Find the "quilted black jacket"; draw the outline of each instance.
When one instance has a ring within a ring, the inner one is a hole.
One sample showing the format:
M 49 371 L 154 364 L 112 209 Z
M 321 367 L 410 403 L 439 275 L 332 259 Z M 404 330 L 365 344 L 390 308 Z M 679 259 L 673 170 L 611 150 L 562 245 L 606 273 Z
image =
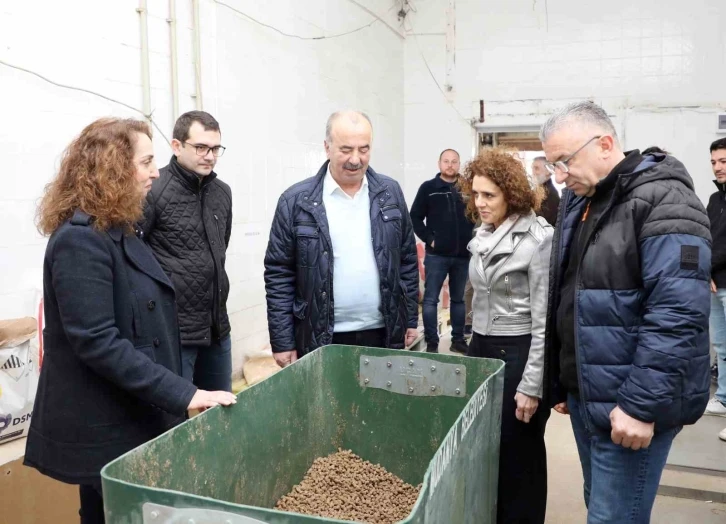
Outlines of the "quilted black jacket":
M 229 186 L 217 178 L 214 172 L 201 179 L 178 164 L 176 157 L 172 157 L 170 164 L 160 170 L 160 177 L 155 180 L 147 196 L 144 220 L 140 226 L 145 238 L 165 272 L 173 282 L 176 292 L 182 345 L 210 345 L 212 339 L 225 338 L 230 332 L 230 325 L 225 304 L 229 293 L 229 281 L 225 270 L 226 250 L 230 239 L 232 223 L 232 200 Z
M 267 312 L 272 352 L 297 351 L 299 357 L 323 345 L 331 343 L 334 331 L 333 252 L 322 195 L 324 178 L 329 167 L 327 161 L 315 177 L 304 180 L 285 191 L 279 199 L 270 234 L 265 260 L 265 283 L 267 295 Z M 399 184 L 389 177 L 376 173 L 369 167 L 367 174 L 369 186 L 372 241 L 380 277 L 381 297 L 381 310 L 385 322 L 387 347 L 401 350 L 404 346 L 406 329 L 418 327 L 418 271 L 417 254 L 410 216 Z

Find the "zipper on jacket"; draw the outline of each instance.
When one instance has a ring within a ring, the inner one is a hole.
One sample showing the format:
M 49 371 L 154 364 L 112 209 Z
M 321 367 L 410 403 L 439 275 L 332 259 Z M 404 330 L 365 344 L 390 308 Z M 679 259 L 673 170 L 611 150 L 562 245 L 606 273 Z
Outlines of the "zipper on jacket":
M 454 256 L 458 256 L 460 247 L 459 228 L 459 220 L 457 212 L 457 204 L 456 200 L 457 194 L 455 191 L 453 186 L 450 187 L 451 200 L 451 204 L 452 208 L 451 212 L 455 226 L 455 249 Z
M 498 276 L 499 272 L 502 268 L 516 252 L 519 247 L 522 243 L 521 239 L 514 248 L 513 250 L 502 263 L 497 269 L 492 276 L 492 279 L 487 284 L 487 292 L 488 310 L 491 311 L 491 293 L 492 287 L 496 281 L 496 277 Z M 488 316 L 488 320 L 486 332 L 486 336 L 490 334 L 492 321 L 490 315 L 486 315 Z
M 224 241 L 221 234 L 219 230 L 219 220 L 217 214 L 213 214 L 213 216 L 215 220 L 215 226 L 217 234 L 218 240 L 220 242 L 220 246 L 224 244 Z
M 505 281 L 505 293 L 507 300 L 508 308 L 510 312 L 513 312 L 513 301 L 511 288 L 509 279 L 509 275 L 507 274 L 504 279 Z
M 581 356 L 579 355 L 578 324 L 577 292 L 583 289 L 580 277 L 583 262 L 589 245 L 592 245 L 591 240 L 604 219 L 611 210 L 619 193 L 620 185 L 620 176 L 619 176 L 609 202 L 598 218 L 593 229 L 585 240 L 584 246 L 580 257 L 578 261 L 577 271 L 575 277 L 575 296 L 573 300 L 573 311 L 575 355 L 579 394 L 582 404 L 586 405 L 586 400 L 583 388 L 583 384 L 580 364 Z
M 204 207 L 203 202 L 207 192 L 202 190 L 203 179 L 199 178 L 199 194 L 200 213 L 202 222 L 202 226 L 205 232 L 207 242 L 207 246 L 210 252 L 212 258 L 214 270 L 213 285 L 213 298 L 212 310 L 214 327 L 217 335 L 221 340 L 221 331 L 220 312 L 221 308 L 220 275 L 220 268 L 217 267 L 218 263 L 211 245 L 209 232 L 204 219 Z M 214 334 L 210 333 L 210 344 Z M 218 227 L 217 229 L 217 234 L 218 236 Z
M 548 300 L 549 304 L 546 318 L 545 333 L 545 352 L 551 335 L 552 328 L 557 332 L 557 320 L 556 313 L 559 307 L 559 303 L 554 303 L 555 290 L 560 288 L 561 279 L 562 249 L 561 243 L 562 237 L 561 233 L 564 229 L 564 219 L 567 207 L 574 193 L 567 189 L 566 192 L 560 202 L 558 209 L 555 229 L 552 241 L 552 249 L 555 254 L 555 263 L 550 274 L 548 289 Z M 543 369 L 543 400 L 549 385 L 545 383 L 545 379 L 551 383 L 554 382 L 549 375 L 550 372 L 548 358 L 545 358 Z M 552 398 L 547 397 L 548 405 Z

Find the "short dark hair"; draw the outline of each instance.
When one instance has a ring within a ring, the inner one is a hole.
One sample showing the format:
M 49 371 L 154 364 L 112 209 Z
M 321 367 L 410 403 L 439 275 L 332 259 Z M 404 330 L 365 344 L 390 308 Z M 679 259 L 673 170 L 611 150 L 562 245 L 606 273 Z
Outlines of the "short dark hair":
M 443 154 L 449 151 L 451 151 L 457 154 L 457 155 L 460 159 L 460 155 L 456 150 L 452 149 L 446 149 L 442 151 L 439 158 L 439 161 L 441 161 Z
M 173 138 L 182 142 L 186 141 L 189 137 L 189 131 L 193 123 L 197 122 L 202 125 L 205 131 L 215 131 L 220 132 L 220 127 L 218 122 L 213 116 L 206 112 L 194 110 L 184 113 L 176 121 L 173 131 Z
M 667 151 L 657 146 L 652 146 L 640 152 L 643 155 L 648 155 L 656 153 L 659 154 L 667 155 L 671 154 Z
M 536 162 L 541 162 L 546 163 L 547 161 L 545 156 L 538 156 L 533 159 L 533 163 Z
M 726 149 L 726 138 L 722 138 L 713 142 L 710 147 L 710 151 L 711 153 L 717 150 Z

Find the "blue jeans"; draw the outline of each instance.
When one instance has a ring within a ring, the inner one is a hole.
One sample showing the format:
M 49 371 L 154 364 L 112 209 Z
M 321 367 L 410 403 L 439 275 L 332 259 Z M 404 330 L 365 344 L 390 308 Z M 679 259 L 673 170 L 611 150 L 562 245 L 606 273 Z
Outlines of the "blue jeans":
M 674 438 L 680 430 L 680 427 L 656 433 L 648 448 L 634 451 L 612 443 L 610 432 L 594 426 L 585 411 L 585 407 L 575 396 L 569 395 L 567 401 L 584 477 L 584 493 L 585 503 L 588 509 L 587 524 L 608 524 L 637 523 L 648 524 L 662 472 Z
M 438 318 L 438 306 L 439 296 L 447 275 L 449 278 L 450 307 L 452 331 L 452 341 L 464 340 L 464 330 L 466 310 L 464 299 L 464 293 L 468 275 L 469 257 L 454 257 L 434 255 L 427 253 L 424 260 L 425 272 L 425 288 L 423 302 L 423 318 L 425 339 L 427 343 L 438 344 L 439 338 L 437 330 Z
M 726 289 L 718 289 L 716 294 L 711 294 L 710 333 L 711 342 L 716 353 L 718 365 L 718 383 L 715 397 L 726 406 Z
M 221 340 L 213 341 L 210 346 L 190 345 L 182 345 L 182 377 L 192 381 L 198 388 L 209 391 L 231 391 L 231 376 L 232 372 L 231 349 L 231 337 L 227 336 Z

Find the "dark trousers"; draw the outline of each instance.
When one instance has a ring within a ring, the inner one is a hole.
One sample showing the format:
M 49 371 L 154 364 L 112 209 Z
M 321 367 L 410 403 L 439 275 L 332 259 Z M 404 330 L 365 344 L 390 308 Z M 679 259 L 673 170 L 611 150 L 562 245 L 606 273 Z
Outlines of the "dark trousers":
M 550 410 L 540 405 L 529 423 L 520 422 L 515 417 L 516 405 L 514 398 L 527 361 L 532 335 L 507 337 L 503 336 L 484 336 L 474 333 L 469 348 L 469 356 L 504 360 L 505 370 L 501 426 L 501 434 L 497 512 L 497 523 L 543 524 L 545 520 L 547 493 L 547 469 L 544 433 Z
M 80 510 L 79 512 L 81 524 L 105 524 L 102 493 L 100 483 L 96 485 L 79 485 L 80 501 Z
M 464 293 L 468 275 L 469 257 L 455 257 L 434 255 L 427 253 L 424 260 L 425 270 L 425 287 L 423 301 L 423 318 L 425 339 L 427 343 L 439 344 L 439 337 L 437 328 L 438 320 L 438 305 L 440 293 L 447 275 L 449 279 L 450 309 L 450 315 L 452 330 L 452 341 L 464 340 L 464 332 L 466 312 L 466 307 L 464 301 Z
M 182 376 L 201 389 L 209 391 L 226 391 L 231 392 L 232 386 L 231 336 L 228 336 L 220 340 L 212 342 L 210 346 L 187 345 L 181 345 L 182 361 Z
M 336 332 L 333 336 L 332 344 L 348 345 L 368 347 L 373 347 L 386 348 L 385 343 L 386 333 L 385 328 L 366 330 L 340 333 Z

